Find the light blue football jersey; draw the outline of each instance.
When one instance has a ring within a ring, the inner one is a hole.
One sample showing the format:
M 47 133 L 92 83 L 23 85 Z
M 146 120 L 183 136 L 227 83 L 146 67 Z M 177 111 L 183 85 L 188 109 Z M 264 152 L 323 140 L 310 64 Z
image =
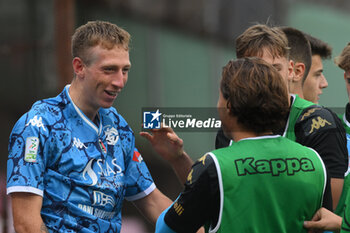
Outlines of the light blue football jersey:
M 131 201 L 145 197 L 155 189 L 155 185 L 147 167 L 140 154 L 135 147 L 135 139 L 132 131 L 126 122 L 113 107 L 106 109 L 101 108 L 98 115 L 99 119 L 98 126 L 88 119 L 72 101 L 68 93 L 69 85 L 62 92 L 58 97 L 37 101 L 31 109 L 18 120 L 10 136 L 7 169 L 7 193 L 20 192 L 28 192 L 43 196 L 43 203 L 41 214 L 46 225 L 51 232 L 119 232 L 121 228 L 121 209 L 124 198 Z

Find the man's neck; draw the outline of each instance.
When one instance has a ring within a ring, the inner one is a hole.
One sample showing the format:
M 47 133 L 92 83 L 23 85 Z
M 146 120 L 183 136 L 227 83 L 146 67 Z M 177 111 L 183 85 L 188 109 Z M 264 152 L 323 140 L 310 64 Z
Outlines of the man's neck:
M 273 133 L 269 131 L 269 132 L 258 133 L 251 130 L 245 129 L 247 128 L 242 127 L 242 125 L 238 124 L 237 123 L 230 134 L 231 138 L 235 141 L 237 142 L 238 141 L 247 138 L 263 136 L 268 135 L 274 134 Z
M 84 96 L 82 88 L 78 85 L 73 81 L 69 89 L 69 94 L 74 104 L 88 117 L 91 121 L 95 123 L 97 114 L 98 113 L 98 109 L 93 108 L 91 104 L 88 104 L 86 100 L 85 101 Z
M 300 98 L 304 99 L 302 86 L 301 83 L 291 82 L 289 84 L 289 93 L 292 94 L 297 94 Z

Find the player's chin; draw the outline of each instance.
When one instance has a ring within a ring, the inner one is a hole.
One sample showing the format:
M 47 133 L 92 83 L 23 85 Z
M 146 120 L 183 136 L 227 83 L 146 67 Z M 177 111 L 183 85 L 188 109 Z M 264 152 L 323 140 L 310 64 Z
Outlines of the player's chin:
M 102 101 L 104 102 L 100 103 L 100 107 L 103 108 L 109 108 L 113 106 L 114 101 Z

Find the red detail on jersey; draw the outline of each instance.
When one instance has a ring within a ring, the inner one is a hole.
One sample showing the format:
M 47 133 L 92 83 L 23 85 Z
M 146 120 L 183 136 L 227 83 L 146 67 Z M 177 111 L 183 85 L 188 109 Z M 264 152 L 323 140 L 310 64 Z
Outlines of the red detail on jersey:
M 132 160 L 136 162 L 142 162 L 143 159 L 141 155 L 138 151 L 134 150 L 133 159 Z
M 99 138 L 99 142 L 101 150 L 105 153 L 107 153 L 107 150 L 105 146 L 101 140 Z

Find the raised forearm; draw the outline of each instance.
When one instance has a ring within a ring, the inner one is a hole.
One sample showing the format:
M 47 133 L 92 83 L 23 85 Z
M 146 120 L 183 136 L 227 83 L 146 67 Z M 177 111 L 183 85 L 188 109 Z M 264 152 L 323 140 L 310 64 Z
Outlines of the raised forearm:
M 189 173 L 193 164 L 193 162 L 192 160 L 185 151 L 183 151 L 182 156 L 178 157 L 178 158 L 171 161 L 169 161 L 178 178 L 183 185 L 186 181 Z

